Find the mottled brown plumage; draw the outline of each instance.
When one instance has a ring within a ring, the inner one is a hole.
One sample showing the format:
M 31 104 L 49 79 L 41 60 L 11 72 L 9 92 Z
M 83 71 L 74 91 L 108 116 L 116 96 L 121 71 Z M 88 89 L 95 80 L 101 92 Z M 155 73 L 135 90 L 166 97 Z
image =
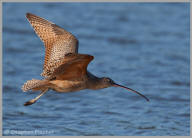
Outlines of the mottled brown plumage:
M 68 53 L 77 53 L 78 51 L 78 41 L 75 37 L 75 36 L 65 30 L 54 24 L 42 18 L 37 16 L 30 13 L 27 13 L 26 16 L 28 20 L 31 24 L 36 33 L 44 43 L 45 49 L 45 53 L 44 68 L 47 66 L 49 66 L 49 63 L 53 63 L 62 58 Z M 46 71 L 43 71 L 42 76 L 47 76 L 47 72 L 49 72 L 49 71 L 48 67 Z M 51 68 L 50 69 L 51 71 Z
M 45 58 L 44 62 L 43 71 L 41 74 L 44 78 L 43 80 L 37 80 L 35 79 L 29 80 L 22 86 L 22 90 L 25 91 L 31 90 L 36 91 L 41 91 L 40 95 L 33 99 L 25 103 L 24 105 L 30 105 L 34 103 L 45 93 L 50 89 L 54 90 L 58 92 L 71 92 L 78 91 L 84 89 L 93 89 L 93 90 L 110 87 L 112 86 L 117 87 L 121 87 L 129 90 L 138 94 L 143 97 L 148 101 L 149 99 L 143 95 L 136 91 L 131 89 L 115 83 L 114 81 L 109 78 L 99 78 L 87 71 L 87 66 L 94 58 L 93 56 L 85 54 L 78 54 L 78 41 L 75 36 L 65 30 L 54 24 L 38 16 L 34 15 L 30 13 L 27 13 L 26 16 L 29 22 L 30 22 L 36 33 L 44 43 L 45 47 Z

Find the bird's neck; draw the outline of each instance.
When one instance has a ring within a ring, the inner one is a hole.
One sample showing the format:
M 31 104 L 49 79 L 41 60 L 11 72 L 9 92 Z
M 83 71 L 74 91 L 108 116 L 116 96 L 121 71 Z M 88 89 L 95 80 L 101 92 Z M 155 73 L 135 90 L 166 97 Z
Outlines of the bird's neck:
M 104 88 L 101 84 L 101 78 L 97 77 L 89 72 L 88 73 L 89 78 L 88 76 L 89 80 L 88 78 L 87 88 L 90 89 L 95 89 L 93 90 Z

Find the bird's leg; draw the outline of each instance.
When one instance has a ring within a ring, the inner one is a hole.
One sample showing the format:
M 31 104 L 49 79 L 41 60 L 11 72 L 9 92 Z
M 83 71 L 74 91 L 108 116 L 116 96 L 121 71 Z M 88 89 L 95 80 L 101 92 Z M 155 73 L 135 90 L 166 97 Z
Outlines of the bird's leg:
M 34 103 L 44 94 L 49 90 L 47 89 L 46 89 L 42 91 L 38 96 L 33 99 L 29 100 L 30 101 L 25 102 L 24 106 L 26 106 L 30 105 Z

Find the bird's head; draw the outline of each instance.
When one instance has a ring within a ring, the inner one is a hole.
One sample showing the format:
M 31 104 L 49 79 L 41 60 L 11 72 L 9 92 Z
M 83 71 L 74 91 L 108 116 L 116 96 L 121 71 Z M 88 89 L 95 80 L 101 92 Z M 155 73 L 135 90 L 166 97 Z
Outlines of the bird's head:
M 120 85 L 114 82 L 111 78 L 106 77 L 102 77 L 104 78 L 101 78 L 101 82 L 103 86 L 103 88 L 112 87 L 112 86 L 115 87 L 120 87 L 126 89 L 135 93 L 141 96 L 147 100 L 148 102 L 149 100 L 147 97 L 140 93 L 130 88 L 126 87 L 122 85 Z
M 101 77 L 101 81 L 102 83 L 104 88 L 110 87 L 113 86 L 114 82 L 113 80 L 107 77 L 103 77 L 102 79 Z

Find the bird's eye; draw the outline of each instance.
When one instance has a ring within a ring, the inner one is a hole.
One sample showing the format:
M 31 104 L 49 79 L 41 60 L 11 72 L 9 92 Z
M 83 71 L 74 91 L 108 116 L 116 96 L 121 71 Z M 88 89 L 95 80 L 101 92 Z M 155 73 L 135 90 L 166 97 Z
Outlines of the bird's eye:
M 107 78 L 105 78 L 106 83 L 107 82 L 111 82 L 111 79 Z

